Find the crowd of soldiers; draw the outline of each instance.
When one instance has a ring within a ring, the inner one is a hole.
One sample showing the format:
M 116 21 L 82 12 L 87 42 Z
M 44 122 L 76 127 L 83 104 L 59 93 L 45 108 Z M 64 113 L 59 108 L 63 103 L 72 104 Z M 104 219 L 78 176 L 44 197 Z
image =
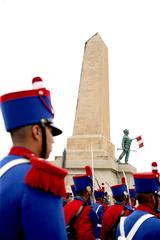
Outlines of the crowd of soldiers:
M 66 193 L 65 178 L 68 172 L 63 168 L 58 167 L 46 161 L 52 149 L 53 138 L 63 132 L 53 124 L 54 114 L 51 102 L 50 93 L 44 86 L 41 78 L 37 77 L 32 80 L 34 89 L 25 91 L 10 93 L 3 95 L 0 100 L 2 113 L 6 129 L 10 134 L 13 145 L 6 156 L 0 162 L 0 240 L 68 240 L 96 240 L 116 239 L 121 240 L 160 239 L 160 216 L 159 212 L 160 206 L 159 193 L 160 187 L 159 172 L 158 174 L 157 164 L 153 162 L 151 171 L 144 173 L 137 173 L 133 174 L 134 186 L 128 190 L 128 185 L 124 177 L 118 185 L 110 186 L 112 197 L 112 202 L 105 190 L 104 184 L 100 185 L 98 189 L 94 189 L 94 178 L 90 166 L 84 166 L 84 174 L 73 176 L 73 183 L 71 187 L 72 192 Z
M 64 204 L 64 212 L 66 225 L 67 227 L 68 239 L 100 239 L 104 240 L 106 239 L 110 240 L 119 239 L 159 239 L 160 235 L 160 219 L 159 210 L 160 204 L 158 192 L 160 186 L 158 170 L 154 170 L 148 173 L 137 173 L 133 175 L 135 184 L 133 188 L 128 189 L 123 176 L 121 184 L 111 186 L 111 192 L 113 199 L 111 203 L 110 198 L 106 200 L 104 187 L 94 190 L 93 189 L 93 177 L 86 172 L 86 174 L 72 177 L 74 183 L 71 187 L 74 199 L 68 199 L 68 202 Z

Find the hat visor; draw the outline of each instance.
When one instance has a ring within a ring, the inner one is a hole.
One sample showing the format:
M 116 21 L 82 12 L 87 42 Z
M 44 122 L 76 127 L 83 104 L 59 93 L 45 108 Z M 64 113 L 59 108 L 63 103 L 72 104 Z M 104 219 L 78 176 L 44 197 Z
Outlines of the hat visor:
M 61 130 L 55 126 L 54 125 L 53 121 L 49 119 L 45 119 L 45 125 L 47 125 L 52 128 L 52 134 L 53 136 L 57 136 L 61 134 L 62 132 L 62 130 Z
M 53 136 L 57 136 L 63 133 L 62 132 L 59 128 L 56 127 L 52 124 L 50 124 L 50 126 L 52 129 L 52 134 Z

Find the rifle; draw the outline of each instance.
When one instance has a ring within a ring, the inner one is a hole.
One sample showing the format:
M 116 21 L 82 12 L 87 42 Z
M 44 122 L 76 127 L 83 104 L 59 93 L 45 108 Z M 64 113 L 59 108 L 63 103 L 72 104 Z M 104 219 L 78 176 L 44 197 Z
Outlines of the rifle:
M 95 175 L 95 179 L 97 184 L 100 189 L 101 187 L 96 176 Z
M 128 151 L 137 152 L 136 150 L 135 150 L 130 150 Z M 117 150 L 124 150 L 121 148 L 117 148 Z

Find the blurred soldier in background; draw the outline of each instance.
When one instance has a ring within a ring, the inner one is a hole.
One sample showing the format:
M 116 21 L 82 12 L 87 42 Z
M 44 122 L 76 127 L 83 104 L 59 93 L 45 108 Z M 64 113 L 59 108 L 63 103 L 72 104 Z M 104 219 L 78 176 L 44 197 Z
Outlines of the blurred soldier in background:
M 95 225 L 96 227 L 97 221 L 98 221 L 97 216 L 92 209 L 90 205 L 92 201 L 93 197 L 93 182 L 92 175 L 91 171 L 87 171 L 89 166 L 86 166 L 86 174 L 73 176 L 73 179 L 76 192 L 76 197 L 75 195 L 74 200 L 68 203 L 64 206 L 64 211 L 67 229 L 68 235 L 68 239 L 73 240 L 71 239 L 82 240 L 94 240 L 95 238 L 93 232 Z
M 66 195 L 67 196 L 63 198 L 63 206 L 64 206 L 69 202 L 73 200 L 73 196 L 71 192 L 67 192 Z
M 102 222 L 102 227 L 101 238 L 102 240 L 109 239 L 107 240 L 112 240 L 116 239 L 116 228 L 120 220 L 120 217 L 123 216 L 129 215 L 133 210 L 132 209 L 128 204 L 129 202 L 129 196 L 127 192 L 127 188 L 125 184 L 119 184 L 111 187 L 112 192 L 115 203 L 106 210 L 103 217 Z
M 98 219 L 98 222 L 94 230 L 94 234 L 96 238 L 96 239 L 100 239 L 101 233 L 102 224 L 102 220 L 104 213 L 107 208 L 107 206 L 108 205 L 104 204 L 104 189 L 100 188 L 101 189 L 98 189 L 94 191 L 94 196 L 96 201 L 93 205 L 92 203 L 92 208 L 97 215 Z

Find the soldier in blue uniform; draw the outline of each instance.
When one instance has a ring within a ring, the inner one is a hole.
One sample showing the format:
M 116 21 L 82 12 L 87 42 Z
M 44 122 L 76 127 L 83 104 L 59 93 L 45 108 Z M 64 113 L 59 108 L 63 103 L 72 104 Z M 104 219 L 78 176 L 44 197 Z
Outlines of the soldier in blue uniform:
M 64 178 L 67 174 L 66 170 L 55 166 L 45 160 L 49 155 L 51 151 L 51 146 L 53 142 L 53 137 L 63 133 L 60 129 L 56 128 L 53 124 L 54 113 L 51 105 L 50 92 L 42 86 L 42 79 L 36 76 L 32 82 L 36 89 L 11 93 L 1 96 L 1 108 L 6 130 L 10 132 L 13 145 L 7 156 L 0 161 L 0 239 L 3 240 L 53 240 L 63 240 L 67 239 L 66 234 L 63 210 L 62 202 L 62 198 L 65 194 Z
M 111 186 L 113 197 L 115 201 L 114 205 L 110 206 L 105 212 L 103 216 L 102 222 L 101 239 L 104 240 L 109 239 L 107 240 L 112 240 L 116 239 L 116 229 L 119 222 L 121 216 L 126 216 L 130 214 L 133 210 L 128 204 L 129 202 L 129 197 L 126 184 L 117 184 L 119 185 L 115 185 Z
M 106 209 L 105 205 L 108 206 L 105 204 L 103 204 L 104 194 L 104 190 L 100 188 L 101 189 L 98 189 L 94 191 L 94 195 L 96 202 L 92 204 L 92 208 L 95 212 L 96 213 L 98 218 L 98 222 L 94 230 L 94 234 L 96 238 L 100 240 L 101 232 L 102 224 L 102 220 L 104 213 Z
M 117 231 L 117 239 L 128 239 L 139 240 L 143 239 L 148 240 L 160 239 L 160 219 L 159 219 L 157 214 L 157 210 L 160 204 L 159 196 L 158 192 L 160 188 L 159 179 L 156 173 L 136 173 L 135 175 L 134 173 L 134 178 L 136 194 L 137 199 L 139 204 L 135 211 L 130 215 L 126 218 L 122 217 L 118 226 Z
M 76 194 L 76 196 L 74 196 L 74 200 L 68 203 L 64 206 L 64 211 L 67 229 L 68 231 L 68 239 L 85 240 L 95 240 L 94 231 L 94 227 L 96 226 L 97 222 L 98 221 L 97 216 L 89 204 L 90 204 L 93 193 L 93 182 L 91 170 L 90 166 L 86 166 L 85 168 L 86 170 L 86 174 L 73 176 L 73 180 L 75 188 Z

